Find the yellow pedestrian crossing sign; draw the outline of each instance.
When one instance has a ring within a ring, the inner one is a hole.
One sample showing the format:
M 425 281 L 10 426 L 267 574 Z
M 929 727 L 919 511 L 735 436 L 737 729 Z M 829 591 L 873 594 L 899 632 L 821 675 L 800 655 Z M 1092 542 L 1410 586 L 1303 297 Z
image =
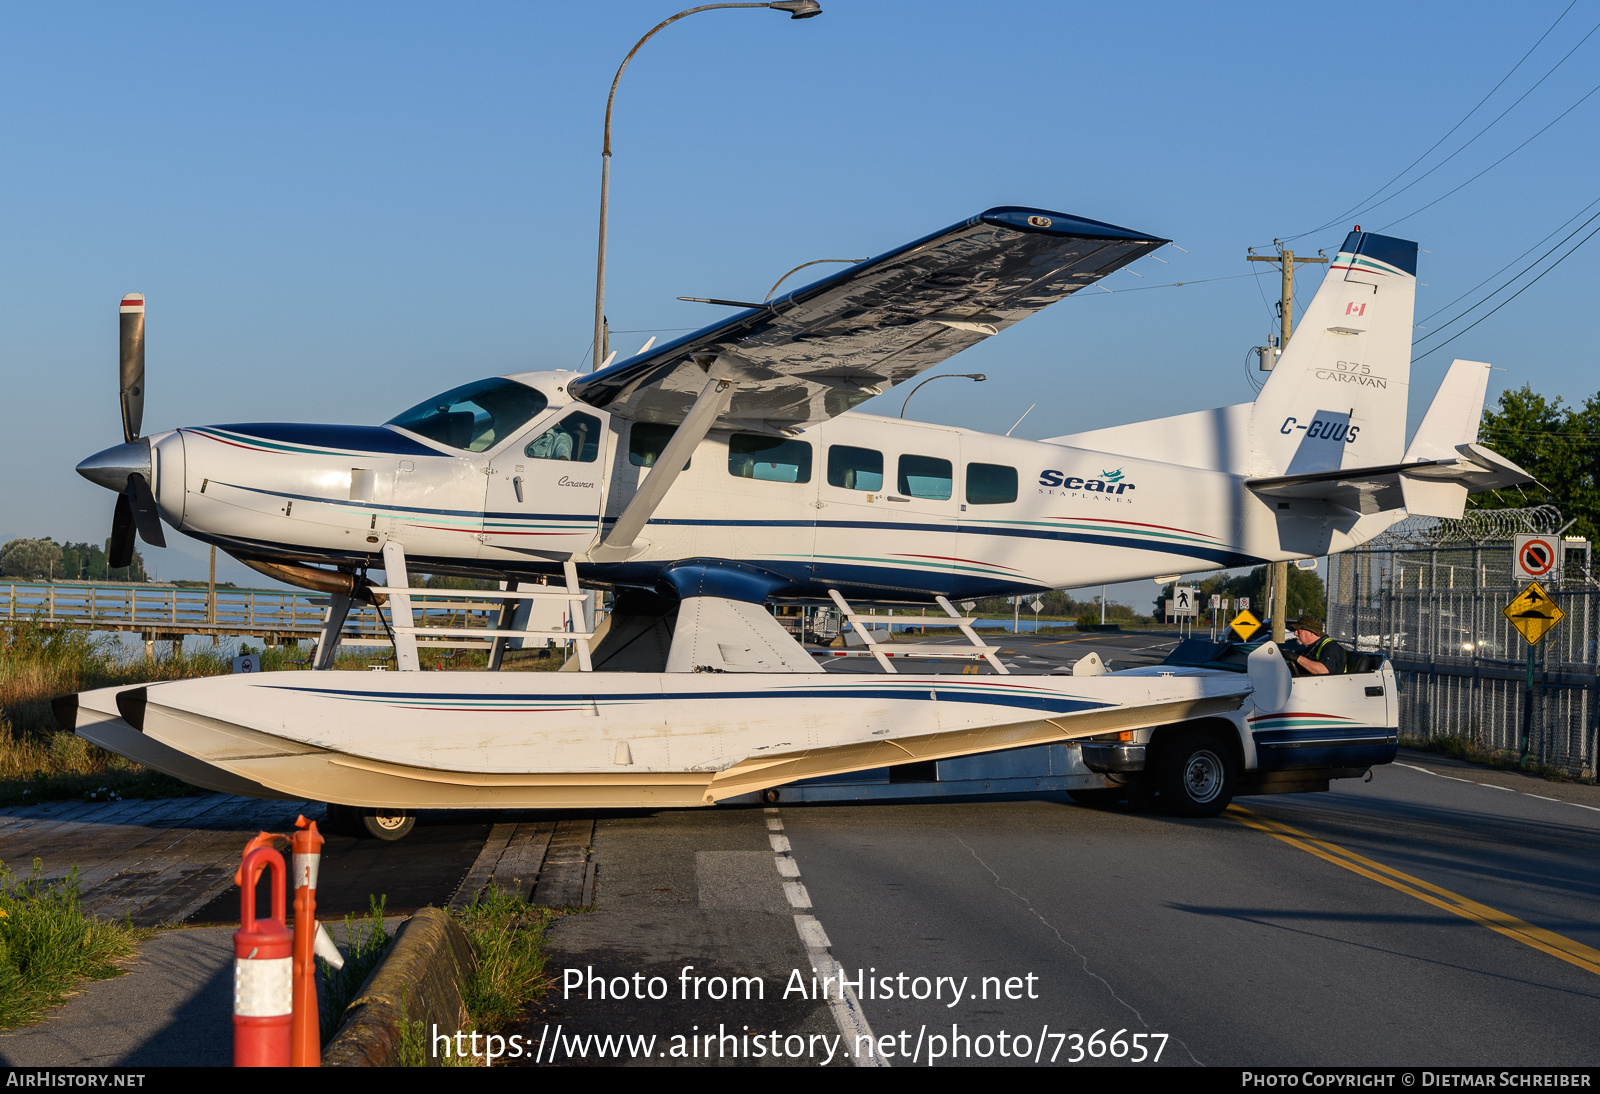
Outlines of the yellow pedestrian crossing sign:
M 1230 623 L 1230 627 L 1239 637 L 1240 641 L 1249 641 L 1252 635 L 1260 628 L 1261 624 L 1247 608 L 1239 612 Z
M 1501 612 L 1523 636 L 1530 645 L 1538 643 L 1545 634 L 1564 618 L 1564 613 L 1538 582 L 1534 580 Z

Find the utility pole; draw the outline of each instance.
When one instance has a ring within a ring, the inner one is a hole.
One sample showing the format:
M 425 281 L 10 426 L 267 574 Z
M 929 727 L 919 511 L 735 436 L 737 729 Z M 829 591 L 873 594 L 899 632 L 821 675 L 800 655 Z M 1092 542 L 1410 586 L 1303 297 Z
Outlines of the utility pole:
M 1285 350 L 1292 333 L 1293 319 L 1293 290 L 1295 265 L 1308 263 L 1325 264 L 1329 261 L 1325 256 L 1297 257 L 1292 251 L 1281 249 L 1277 255 L 1258 256 L 1252 253 L 1248 254 L 1247 261 L 1275 263 L 1282 272 L 1281 294 L 1279 303 L 1280 323 L 1279 354 Z M 1281 645 L 1286 637 L 1285 623 L 1288 574 L 1288 561 L 1272 563 L 1270 585 L 1272 632 L 1272 641 Z
M 216 622 L 216 547 L 212 544 L 210 551 L 207 604 L 207 622 L 214 626 Z M 212 636 L 214 648 L 219 646 L 219 636 L 214 632 Z

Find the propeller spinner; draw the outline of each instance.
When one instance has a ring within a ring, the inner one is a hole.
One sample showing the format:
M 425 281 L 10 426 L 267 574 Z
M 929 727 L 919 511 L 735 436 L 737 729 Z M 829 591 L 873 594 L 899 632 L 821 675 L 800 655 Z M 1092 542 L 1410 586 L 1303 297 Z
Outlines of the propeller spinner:
M 132 560 L 135 532 L 152 546 L 165 547 L 165 539 L 150 482 L 152 474 L 152 459 L 148 440 L 140 437 L 144 399 L 144 295 L 132 292 L 123 297 L 120 308 L 120 404 L 125 442 L 88 458 L 77 466 L 77 471 L 92 482 L 118 492 L 107 564 L 114 569 L 128 566 Z

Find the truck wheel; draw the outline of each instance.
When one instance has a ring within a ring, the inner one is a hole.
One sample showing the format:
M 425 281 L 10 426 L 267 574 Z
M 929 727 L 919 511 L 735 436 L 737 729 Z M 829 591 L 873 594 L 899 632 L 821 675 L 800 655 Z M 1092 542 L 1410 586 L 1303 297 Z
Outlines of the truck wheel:
M 1228 806 L 1234 793 L 1236 767 L 1231 751 L 1219 737 L 1211 733 L 1197 731 L 1182 735 L 1162 750 L 1158 780 L 1161 801 L 1167 811 L 1178 816 L 1199 817 L 1215 816 Z
M 410 833 L 415 826 L 416 820 L 415 815 L 407 810 L 388 808 L 362 810 L 360 822 L 360 834 L 383 841 L 390 842 L 400 840 Z

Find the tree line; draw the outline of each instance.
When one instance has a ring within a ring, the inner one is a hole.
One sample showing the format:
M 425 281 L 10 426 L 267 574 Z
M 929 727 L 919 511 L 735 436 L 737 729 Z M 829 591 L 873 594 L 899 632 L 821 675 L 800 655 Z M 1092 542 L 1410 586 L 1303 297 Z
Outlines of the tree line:
M 17 538 L 0 545 L 0 575 L 16 580 L 71 580 L 144 582 L 149 580 L 143 558 L 136 547 L 129 567 L 114 568 L 108 567 L 109 538 L 103 546 L 84 542 L 56 544 L 51 538 Z
M 1566 534 L 1585 536 L 1593 544 L 1600 535 L 1600 392 L 1578 406 L 1566 405 L 1560 397 L 1549 400 L 1525 385 L 1519 390 L 1501 392 L 1497 407 L 1486 407 L 1480 429 L 1480 442 L 1526 469 L 1538 481 L 1518 489 L 1487 492 L 1469 497 L 1469 507 L 1486 509 L 1511 508 L 1543 504 L 1558 506 L 1565 519 L 1576 521 Z

